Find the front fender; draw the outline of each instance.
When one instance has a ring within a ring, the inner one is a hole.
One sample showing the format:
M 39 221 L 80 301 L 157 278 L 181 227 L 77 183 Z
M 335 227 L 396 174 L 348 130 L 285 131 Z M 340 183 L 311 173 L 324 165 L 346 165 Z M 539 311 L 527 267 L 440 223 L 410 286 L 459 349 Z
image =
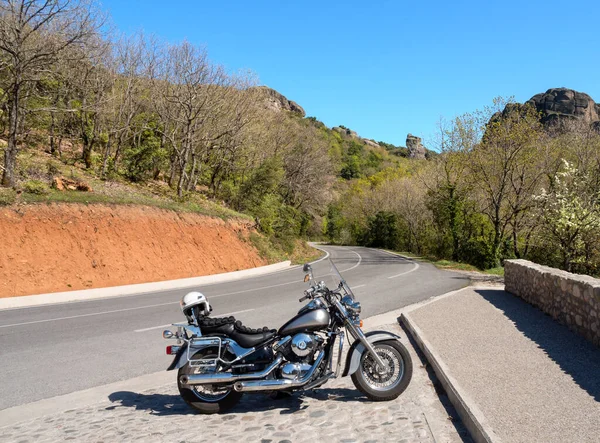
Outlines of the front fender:
M 175 356 L 173 361 L 169 367 L 168 366 L 167 371 L 171 371 L 172 370 L 177 369 L 183 366 L 188 362 L 187 351 L 187 343 L 186 343 L 181 346 L 181 347 Z
M 349 349 L 344 370 L 342 374 L 342 377 L 353 374 L 359 368 L 361 356 L 366 349 L 364 345 L 358 340 L 356 340 Z M 399 340 L 400 337 L 392 333 L 385 331 L 371 331 L 365 334 L 369 343 L 373 344 L 377 342 L 388 340 Z

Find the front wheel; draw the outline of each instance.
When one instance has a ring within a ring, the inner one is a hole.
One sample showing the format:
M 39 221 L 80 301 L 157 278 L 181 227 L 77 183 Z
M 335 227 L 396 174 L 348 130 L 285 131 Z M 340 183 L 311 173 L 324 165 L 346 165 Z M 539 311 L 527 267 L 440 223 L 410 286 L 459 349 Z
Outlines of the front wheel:
M 385 372 L 380 372 L 379 367 L 373 358 L 367 350 L 362 354 L 359 367 L 351 377 L 355 387 L 370 399 L 376 401 L 387 401 L 397 398 L 408 386 L 412 377 L 412 361 L 408 351 L 398 340 L 387 340 L 372 344 L 375 351 L 386 364 L 387 368 Z

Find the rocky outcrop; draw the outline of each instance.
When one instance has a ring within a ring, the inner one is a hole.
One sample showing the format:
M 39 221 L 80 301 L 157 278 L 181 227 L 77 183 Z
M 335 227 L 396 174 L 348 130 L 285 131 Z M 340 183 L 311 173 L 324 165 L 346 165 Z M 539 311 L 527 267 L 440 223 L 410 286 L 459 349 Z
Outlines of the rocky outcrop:
M 379 143 L 375 142 L 374 140 L 362 138 L 362 142 L 367 145 L 373 147 L 380 147 Z
M 422 139 L 409 133 L 406 140 L 406 146 L 408 150 L 408 158 L 421 159 L 425 159 L 426 157 L 427 150 L 422 144 Z
M 265 104 L 267 108 L 276 111 L 287 111 L 292 112 L 298 114 L 304 118 L 306 114 L 304 110 L 300 105 L 295 102 L 288 99 L 283 95 L 277 91 L 268 87 L 264 86 L 260 86 L 255 89 L 261 90 L 260 91 L 264 96 Z
M 54 176 L 52 186 L 59 191 L 64 191 L 68 190 L 75 191 L 94 192 L 93 191 L 92 187 L 88 184 L 82 181 L 70 179 L 63 177 L 55 177 Z
M 594 125 L 598 126 L 600 119 L 600 104 L 596 104 L 595 102 L 588 94 L 565 88 L 552 88 L 543 93 L 535 95 L 525 103 L 533 105 L 540 114 L 542 123 L 547 126 L 553 126 L 564 121 L 573 120 L 580 120 L 590 125 Z
M 349 129 L 343 126 L 336 126 L 331 129 L 345 136 L 355 138 L 360 138 L 356 132 Z
M 356 132 L 347 128 L 343 126 L 337 126 L 332 128 L 332 130 L 337 132 L 344 136 L 356 139 L 368 146 L 373 147 L 377 147 L 377 148 L 381 147 L 378 143 L 373 140 L 364 138 L 359 136 Z

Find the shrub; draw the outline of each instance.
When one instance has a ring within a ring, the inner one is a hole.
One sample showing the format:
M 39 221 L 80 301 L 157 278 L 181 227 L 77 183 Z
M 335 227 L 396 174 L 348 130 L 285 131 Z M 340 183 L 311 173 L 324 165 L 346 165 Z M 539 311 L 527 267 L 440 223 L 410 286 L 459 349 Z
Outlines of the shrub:
M 38 180 L 28 180 L 23 185 L 23 190 L 28 193 L 39 195 L 43 195 L 48 194 L 50 190 L 48 184 L 42 181 Z
M 1 188 L 0 186 L 0 206 L 6 206 L 10 205 L 14 203 L 16 199 L 16 191 L 12 189 L 6 188 Z

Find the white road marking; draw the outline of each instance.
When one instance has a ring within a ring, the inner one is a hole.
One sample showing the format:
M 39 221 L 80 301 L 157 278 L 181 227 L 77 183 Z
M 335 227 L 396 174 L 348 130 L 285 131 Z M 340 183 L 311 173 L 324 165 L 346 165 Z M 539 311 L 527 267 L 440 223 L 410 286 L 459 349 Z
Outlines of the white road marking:
M 365 284 L 361 284 L 363 285 L 357 285 L 352 287 L 353 289 L 362 288 L 360 287 L 364 287 L 367 285 Z
M 347 269 L 340 271 L 341 272 L 346 272 L 354 269 L 360 265 L 362 260 L 362 256 L 356 252 L 351 250 L 350 252 L 354 253 L 355 254 L 359 257 L 359 261 L 353 266 Z
M 371 248 L 367 248 L 374 251 L 376 251 L 380 252 L 400 258 L 407 261 L 411 261 L 413 260 L 409 258 L 401 255 L 397 253 L 392 252 L 381 249 Z
M 311 262 L 311 264 L 314 264 L 322 261 L 328 258 L 329 258 L 330 254 L 328 251 L 317 247 L 315 248 L 325 252 L 326 255 L 323 257 L 315 261 Z
M 302 283 L 302 280 L 298 279 L 300 280 L 295 281 L 278 284 L 272 285 L 256 288 L 226 293 L 213 295 L 208 298 L 213 298 L 244 293 L 251 292 L 259 291 L 264 289 L 268 289 L 278 287 L 299 283 Z M 349 268 L 339 272 L 344 272 L 349 271 L 356 268 L 361 262 L 362 258 L 359 254 L 354 251 L 350 251 L 357 255 L 359 259 L 358 263 Z M 329 254 L 326 250 L 327 255 L 316 262 L 323 260 L 329 256 Z
M 261 287 L 257 288 L 238 291 L 227 293 L 220 294 L 209 296 L 210 299 L 224 296 L 250 292 L 277 287 L 294 284 L 298 283 L 302 283 L 302 280 L 297 280 L 299 281 L 295 281 L 284 283 Z
M 172 323 L 167 324 L 158 326 L 135 330 L 133 331 L 137 333 L 142 332 L 159 329 L 170 327 L 172 326 Z M 237 311 L 223 314 L 219 314 L 219 317 L 224 317 L 236 314 L 238 314 L 246 312 L 254 311 L 254 309 L 246 309 L 248 310 Z
M 105 311 L 95 313 L 83 314 L 65 317 L 47 319 L 35 321 L 4 325 L 0 325 L 0 328 L 4 328 L 8 327 L 26 325 L 56 321 L 78 318 L 94 316 L 107 314 L 112 313 L 122 312 L 141 309 L 148 308 L 163 306 L 174 304 L 179 304 L 179 302 L 169 302 L 165 303 L 127 308 L 117 310 Z
M 412 272 L 416 270 L 420 267 L 418 263 L 417 262 L 413 262 L 414 265 L 412 269 L 409 270 L 393 276 L 388 277 L 388 279 L 392 279 L 400 276 L 405 275 Z
M 139 309 L 149 308 L 173 304 L 177 304 L 180 302 L 169 302 L 158 304 L 150 305 L 106 311 L 63 317 L 47 319 L 35 321 L 4 325 L 0 325 L 1 328 L 34 324 L 71 319 L 94 316 L 120 312 L 124 312 Z M 256 288 L 209 296 L 213 298 L 250 292 L 251 292 L 300 283 L 303 281 L 300 280 Z M 356 251 L 350 251 L 359 257 L 358 263 L 357 263 L 351 267 L 339 272 L 346 272 L 354 269 L 361 264 L 362 258 Z M 321 261 L 329 257 L 329 252 L 325 250 L 326 256 L 316 261 Z

